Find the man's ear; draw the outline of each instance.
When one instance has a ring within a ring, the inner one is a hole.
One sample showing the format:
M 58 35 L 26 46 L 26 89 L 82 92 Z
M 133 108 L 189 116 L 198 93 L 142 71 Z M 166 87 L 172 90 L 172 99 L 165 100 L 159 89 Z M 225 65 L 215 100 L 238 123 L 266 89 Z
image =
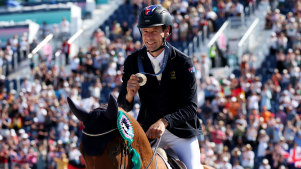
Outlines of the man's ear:
M 170 33 L 170 26 L 168 26 L 163 30 L 164 32 L 164 37 L 168 37 Z

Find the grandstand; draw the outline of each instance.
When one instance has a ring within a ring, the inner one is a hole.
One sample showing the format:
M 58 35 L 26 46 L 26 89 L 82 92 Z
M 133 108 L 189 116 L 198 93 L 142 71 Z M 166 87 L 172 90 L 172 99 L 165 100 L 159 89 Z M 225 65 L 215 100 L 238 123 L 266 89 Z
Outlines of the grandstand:
M 301 71 L 300 39 L 301 5 L 299 1 L 255 0 L 214 0 L 210 1 L 182 0 L 162 0 L 151 2 L 165 4 L 173 15 L 173 35 L 169 38 L 170 43 L 193 59 L 196 69 L 196 77 L 198 81 L 199 117 L 202 123 L 204 134 L 199 138 L 202 163 L 218 168 L 276 168 L 300 168 L 301 136 Z M 0 109 L 1 115 L 0 126 L 0 168 L 55 168 L 59 165 L 82 168 L 84 163 L 77 148 L 81 135 L 80 131 L 83 127 L 71 113 L 66 105 L 66 97 L 69 96 L 88 111 L 106 102 L 110 93 L 117 97 L 121 81 L 123 63 L 128 54 L 142 47 L 140 37 L 136 30 L 137 11 L 143 7 L 149 5 L 150 1 L 88 0 L 48 0 L 38 1 L 34 0 L 22 1 L 9 0 L 0 2 Z M 135 100 L 136 106 L 131 113 L 136 117 L 139 106 L 139 96 Z M 19 13 L 26 14 L 25 18 L 20 17 Z M 186 29 L 179 26 L 188 24 Z

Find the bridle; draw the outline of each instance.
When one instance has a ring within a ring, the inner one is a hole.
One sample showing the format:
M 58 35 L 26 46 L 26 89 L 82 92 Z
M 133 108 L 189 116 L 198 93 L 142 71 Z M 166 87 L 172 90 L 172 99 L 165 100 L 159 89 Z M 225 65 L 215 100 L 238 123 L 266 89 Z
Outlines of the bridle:
M 127 146 L 126 148 L 125 143 L 123 139 L 121 137 L 121 140 L 123 140 L 120 146 L 121 148 L 121 158 L 120 169 L 121 169 L 122 165 L 123 157 L 123 153 L 124 155 L 125 153 L 124 159 L 125 157 L 124 163 L 124 167 L 126 166 L 126 162 L 127 150 Z M 88 136 L 93 137 L 103 136 L 108 134 L 116 130 L 117 130 L 117 128 L 113 128 L 115 129 L 112 129 L 108 131 L 98 134 L 92 134 L 88 133 L 83 130 L 82 129 L 82 133 Z M 157 152 L 157 147 L 158 149 L 161 139 L 161 137 L 160 137 L 155 149 L 152 157 L 150 161 L 145 169 L 148 169 L 154 158 Z M 157 159 L 155 160 L 156 164 L 156 169 L 157 169 Z M 124 153 L 123 152 L 124 150 Z
M 117 130 L 117 128 L 113 128 L 115 129 L 112 129 L 103 133 L 97 134 L 90 134 L 88 133 L 83 130 L 82 129 L 82 133 L 88 136 L 94 137 L 101 136 L 108 134 L 116 130 Z

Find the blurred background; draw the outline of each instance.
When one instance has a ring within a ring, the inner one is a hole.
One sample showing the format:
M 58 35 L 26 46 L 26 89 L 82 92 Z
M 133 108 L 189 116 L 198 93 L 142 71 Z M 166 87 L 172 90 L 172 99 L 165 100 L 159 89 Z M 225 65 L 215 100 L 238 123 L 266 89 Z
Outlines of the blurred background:
M 201 162 L 219 169 L 270 169 L 301 168 L 301 75 L 300 71 L 301 59 L 301 2 L 297 0 L 0 0 L 0 169 L 26 169 L 85 168 L 83 159 L 78 149 L 83 125 L 70 111 L 66 101 L 68 95 L 74 102 L 88 111 L 107 103 L 110 93 L 117 97 L 121 83 L 123 63 L 128 55 L 142 47 L 140 33 L 137 27 L 137 13 L 147 5 L 160 4 L 171 12 L 173 19 L 173 33 L 167 41 L 193 59 L 198 87 L 198 113 L 203 129 L 203 135 L 199 137 Z M 140 109 L 139 97 L 136 96 L 134 109 L 129 113 L 136 118 Z

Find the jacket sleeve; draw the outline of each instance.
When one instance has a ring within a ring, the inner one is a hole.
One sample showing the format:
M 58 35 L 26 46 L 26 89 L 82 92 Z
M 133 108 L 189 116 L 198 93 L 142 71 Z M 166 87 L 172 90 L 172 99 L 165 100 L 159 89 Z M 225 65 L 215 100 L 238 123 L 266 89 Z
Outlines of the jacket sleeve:
M 195 69 L 194 67 L 191 59 L 187 57 L 184 63 L 179 70 L 182 74 L 180 81 L 180 86 L 179 91 L 178 91 L 181 96 L 181 103 L 183 103 L 181 107 L 174 112 L 170 114 L 168 114 L 163 117 L 169 124 L 167 128 L 173 128 L 174 126 L 178 126 L 186 122 L 195 118 L 196 118 L 197 114 L 197 87 L 195 75 Z
M 117 98 L 118 105 L 126 111 L 131 111 L 133 108 L 133 103 L 134 102 L 130 103 L 126 100 L 127 89 L 127 83 L 129 79 L 132 74 L 130 56 L 128 56 L 125 61 L 124 63 L 122 79 L 122 84 L 119 93 L 118 100 Z

